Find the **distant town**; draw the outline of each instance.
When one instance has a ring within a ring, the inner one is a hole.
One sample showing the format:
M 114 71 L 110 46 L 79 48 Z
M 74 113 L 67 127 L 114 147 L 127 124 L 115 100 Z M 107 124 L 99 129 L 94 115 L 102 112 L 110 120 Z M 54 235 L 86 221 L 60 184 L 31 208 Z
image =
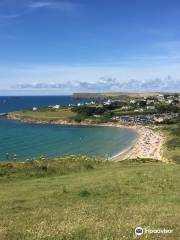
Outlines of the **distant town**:
M 117 97 L 115 99 L 111 97 L 103 99 L 93 99 L 75 104 L 69 104 L 67 108 L 67 106 L 56 105 L 52 105 L 48 106 L 49 112 L 55 112 L 59 110 L 68 109 L 72 112 L 75 113 L 71 119 L 77 122 L 81 122 L 87 120 L 98 123 L 103 122 L 119 122 L 123 124 L 129 124 L 127 125 L 136 124 L 145 125 L 150 124 L 171 123 L 175 123 L 179 121 L 180 107 L 180 94 L 175 93 L 173 94 L 158 94 L 154 96 L 149 96 L 125 97 L 127 98 Z M 39 109 L 35 105 L 32 110 L 36 113 Z

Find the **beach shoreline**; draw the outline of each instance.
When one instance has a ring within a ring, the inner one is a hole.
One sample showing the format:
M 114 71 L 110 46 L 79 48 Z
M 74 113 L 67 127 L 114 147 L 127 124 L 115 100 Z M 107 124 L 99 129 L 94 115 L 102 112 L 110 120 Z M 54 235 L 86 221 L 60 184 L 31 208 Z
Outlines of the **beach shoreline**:
M 26 123 L 39 124 L 46 124 L 63 125 L 67 126 L 88 127 L 114 127 L 131 129 L 137 133 L 137 137 L 130 146 L 113 156 L 109 158 L 109 160 L 116 161 L 121 161 L 127 159 L 133 159 L 142 158 L 153 159 L 157 160 L 164 161 L 164 159 L 162 155 L 162 146 L 165 140 L 165 137 L 160 133 L 146 126 L 140 125 L 125 125 L 118 123 L 110 123 L 112 122 L 105 123 L 101 123 L 97 124 L 87 121 L 81 122 L 81 123 L 65 121 L 66 120 L 57 120 L 52 122 L 36 120 L 32 119 L 24 119 L 16 117 L 10 113 L 10 114 L 7 115 L 7 119 L 12 120 L 14 120 Z
M 134 159 L 141 158 L 152 159 L 161 161 L 165 161 L 165 160 L 162 153 L 162 147 L 166 138 L 163 135 L 156 131 L 144 126 L 138 125 L 134 125 L 132 126 L 125 126 L 136 131 L 138 135 L 135 141 L 126 149 L 125 149 L 114 156 L 111 159 L 115 161 L 119 161 L 127 159 Z M 117 127 L 121 127 L 121 124 L 120 126 Z

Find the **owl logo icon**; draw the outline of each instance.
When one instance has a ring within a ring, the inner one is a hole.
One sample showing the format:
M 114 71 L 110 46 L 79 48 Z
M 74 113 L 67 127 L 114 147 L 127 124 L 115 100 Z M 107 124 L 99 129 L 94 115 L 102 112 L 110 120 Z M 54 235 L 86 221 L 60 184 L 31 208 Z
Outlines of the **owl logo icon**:
M 143 228 L 141 227 L 136 227 L 135 232 L 135 234 L 139 236 L 143 234 Z

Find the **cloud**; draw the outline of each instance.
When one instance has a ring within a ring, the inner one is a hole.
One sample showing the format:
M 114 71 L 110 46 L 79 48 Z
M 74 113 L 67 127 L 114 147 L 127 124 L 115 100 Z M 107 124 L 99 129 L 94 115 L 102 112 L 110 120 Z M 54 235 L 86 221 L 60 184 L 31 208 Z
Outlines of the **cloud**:
M 26 90 L 33 89 L 41 89 L 58 90 L 56 89 L 63 90 L 70 90 L 73 92 L 79 91 L 82 92 L 107 92 L 111 91 L 130 92 L 180 92 L 180 80 L 176 80 L 169 76 L 165 77 L 167 78 L 158 78 L 146 80 L 141 80 L 131 79 L 127 81 L 121 81 L 115 78 L 109 77 L 103 77 L 101 78 L 97 81 L 68 81 L 64 83 L 54 82 L 45 83 L 41 82 L 35 82 L 30 84 L 28 83 L 20 83 L 13 87 L 20 89 Z
M 20 17 L 26 14 L 27 12 L 27 5 L 29 1 L 30 0 L 1 0 L 0 3 L 0 8 L 2 11 L 1 10 L 0 21 L 3 22 L 11 22 L 9 21 Z
M 57 9 L 63 11 L 70 12 L 74 11 L 78 8 L 79 4 L 66 1 L 67 2 L 63 1 L 35 1 L 37 2 L 33 2 L 29 4 L 29 8 L 33 9 L 48 8 L 52 8 Z
M 67 13 L 72 14 L 78 9 L 79 9 L 80 5 L 79 3 L 75 3 L 67 1 L 33 1 L 31 2 L 27 1 L 17 5 L 16 9 L 16 13 L 14 13 L 13 14 L 14 10 L 10 11 L 12 12 L 12 14 L 1 15 L 0 18 L 0 19 L 3 23 L 8 20 L 12 20 L 24 16 L 22 15 L 26 15 L 32 13 L 32 11 L 39 10 L 45 8 L 55 9 L 67 14 Z M 14 5 L 15 4 L 11 5 L 14 6 Z M 13 7 L 12 9 L 14 9 Z
M 122 81 L 114 78 L 108 77 L 106 77 L 99 79 L 99 81 L 91 83 L 85 82 L 80 82 L 79 84 L 79 88 L 78 90 L 98 92 L 98 91 L 102 92 L 106 91 L 110 91 L 131 92 L 180 92 L 180 80 L 177 80 L 173 79 L 169 76 L 165 78 L 158 78 L 146 80 L 141 80 L 131 79 L 127 81 Z
M 176 80 L 169 76 L 168 77 L 162 78 L 158 78 L 146 80 L 138 81 L 140 80 L 133 79 L 123 83 L 119 86 L 123 91 L 138 92 L 180 92 L 180 80 L 178 79 Z
M 52 2 L 34 2 L 30 4 L 29 7 L 32 8 L 42 8 L 52 6 L 54 6 L 54 3 Z
M 3 20 L 8 19 L 14 19 L 21 16 L 23 14 L 14 14 L 10 15 L 4 15 L 0 16 L 0 19 L 5 19 Z
M 45 88 L 50 89 L 54 89 L 58 88 L 56 89 L 62 88 L 67 86 L 64 84 L 51 82 L 49 83 L 38 82 L 40 83 L 32 82 L 34 83 L 20 83 L 13 87 L 20 89 L 47 89 Z

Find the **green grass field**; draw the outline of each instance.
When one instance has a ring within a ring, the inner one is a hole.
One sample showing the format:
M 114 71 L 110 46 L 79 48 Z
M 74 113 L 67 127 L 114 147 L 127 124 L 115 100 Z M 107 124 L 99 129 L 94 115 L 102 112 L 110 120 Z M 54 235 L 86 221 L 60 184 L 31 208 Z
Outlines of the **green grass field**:
M 139 239 L 179 239 L 180 223 L 180 203 L 179 199 L 180 179 L 179 177 L 180 165 L 176 164 L 166 164 L 150 161 L 143 161 L 137 160 L 112 163 L 95 159 L 91 159 L 84 157 L 66 157 L 68 158 L 51 160 L 41 159 L 36 161 L 22 162 L 14 162 L 10 163 L 4 162 L 0 164 L 0 239 L 17 240 L 25 239 L 32 240 L 44 239 L 49 240 L 102 240 L 137 239 L 134 233 L 134 228 L 138 226 L 147 227 L 154 229 L 160 228 L 173 229 L 173 233 L 169 235 L 165 234 L 150 234 L 142 235 Z
M 20 119 L 22 119 L 27 120 L 25 119 L 32 120 L 47 121 L 47 122 L 59 120 L 71 120 L 71 118 L 76 116 L 76 113 L 71 111 L 71 109 L 69 108 L 63 107 L 65 108 L 55 109 L 49 109 L 45 108 L 43 109 L 39 109 L 36 111 L 28 110 L 16 112 L 10 113 L 10 116 L 14 116 Z

